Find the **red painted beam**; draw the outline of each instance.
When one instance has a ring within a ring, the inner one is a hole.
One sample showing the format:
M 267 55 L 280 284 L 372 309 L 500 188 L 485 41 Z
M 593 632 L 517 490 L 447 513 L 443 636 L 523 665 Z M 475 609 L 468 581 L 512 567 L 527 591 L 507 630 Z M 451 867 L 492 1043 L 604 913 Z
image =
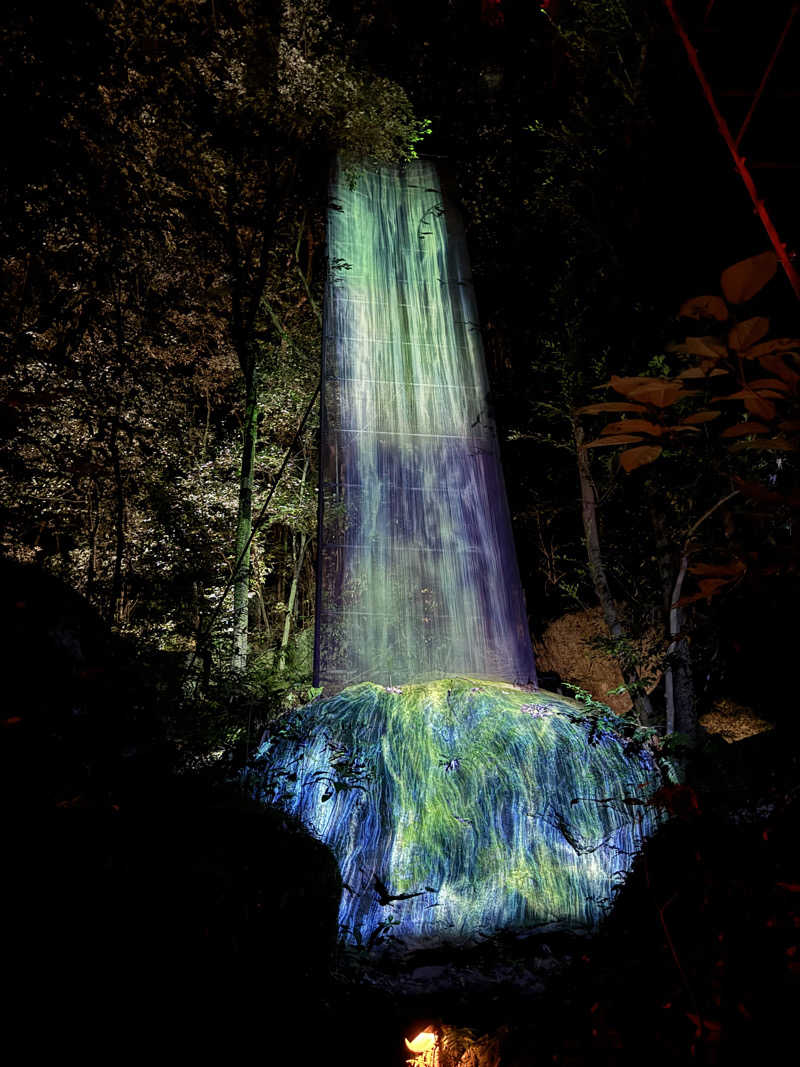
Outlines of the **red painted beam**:
M 755 183 L 746 165 L 745 157 L 741 156 L 727 124 L 716 103 L 713 92 L 700 64 L 696 51 L 675 9 L 674 0 L 664 0 L 677 32 L 700 84 L 721 134 L 729 150 L 735 165 L 780 262 L 799 301 L 800 299 L 800 277 L 792 262 L 785 245 L 781 240 L 763 201 L 759 197 Z

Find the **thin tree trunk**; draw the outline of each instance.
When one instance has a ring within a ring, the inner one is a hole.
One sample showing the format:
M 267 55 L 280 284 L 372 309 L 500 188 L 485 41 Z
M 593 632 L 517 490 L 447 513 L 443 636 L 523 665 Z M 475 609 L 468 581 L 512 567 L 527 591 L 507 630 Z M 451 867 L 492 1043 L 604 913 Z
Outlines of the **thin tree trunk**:
M 308 536 L 302 532 L 299 548 L 292 579 L 287 606 L 278 662 L 278 671 L 282 673 L 285 669 L 286 655 L 291 629 L 292 620 L 294 612 L 300 575 L 302 570 L 305 552 L 308 542 Z
M 678 656 L 682 662 L 680 678 L 691 677 L 690 652 L 686 640 L 677 641 L 683 625 L 682 611 L 678 604 L 688 565 L 688 556 L 685 552 L 680 555 L 677 576 L 675 570 L 675 549 L 658 504 L 654 498 L 650 507 L 651 522 L 655 533 L 659 571 L 663 593 L 663 612 L 664 628 L 668 642 L 663 671 L 666 715 L 666 734 L 672 734 L 676 728 L 676 720 L 683 721 L 686 717 L 681 701 L 689 698 L 692 709 L 694 705 L 692 685 L 690 693 L 685 684 L 676 684 Z
M 125 495 L 118 440 L 119 436 L 121 409 L 121 400 L 118 396 L 112 421 L 109 444 L 114 478 L 114 514 L 115 552 L 109 608 L 109 622 L 119 621 L 122 596 L 122 568 L 125 549 Z M 116 277 L 116 328 L 117 356 L 121 371 L 126 360 L 124 318 L 122 296 L 122 280 L 118 271 Z
M 115 487 L 114 525 L 115 533 L 115 555 L 110 598 L 109 621 L 119 620 L 123 590 L 122 567 L 125 550 L 125 495 L 118 440 L 119 432 L 119 411 L 113 418 L 110 440 L 110 447 Z
M 238 512 L 235 547 L 236 570 L 233 583 L 234 594 L 232 668 L 237 674 L 245 671 L 247 663 L 249 629 L 248 625 L 250 573 L 250 548 L 249 541 L 252 529 L 252 519 L 254 476 L 258 410 L 255 376 L 252 370 L 246 382 L 246 400 L 240 475 Z
M 694 686 L 691 661 L 687 640 L 682 634 L 682 609 L 678 604 L 688 566 L 688 553 L 685 549 L 681 556 L 679 571 L 672 590 L 669 614 L 669 631 L 670 643 L 667 651 L 665 669 L 666 733 L 671 734 L 677 730 L 694 739 L 697 727 Z
M 87 502 L 89 551 L 87 570 L 86 596 L 90 601 L 94 598 L 97 572 L 97 537 L 100 521 L 100 508 L 96 477 L 93 474 Z
M 297 592 L 301 575 L 308 538 L 306 534 L 302 532 L 299 548 L 295 559 L 295 563 L 288 601 L 278 663 L 278 671 L 282 673 L 285 668 L 286 651 L 288 644 L 293 616 L 295 611 Z M 302 501 L 311 459 L 307 456 L 304 463 L 299 492 L 299 497 Z
M 589 570 L 597 597 L 600 602 L 606 624 L 610 635 L 616 641 L 625 640 L 627 634 L 619 618 L 606 575 L 601 549 L 597 519 L 597 502 L 595 489 L 584 444 L 583 430 L 577 418 L 572 419 L 581 494 L 582 517 Z M 617 660 L 624 682 L 641 722 L 647 725 L 652 724 L 653 714 L 651 703 L 635 667 L 624 655 L 618 655 Z
M 686 637 L 682 634 L 683 612 L 679 604 L 684 580 L 687 572 L 692 538 L 701 525 L 718 509 L 739 493 L 737 489 L 719 500 L 692 525 L 681 551 L 679 569 L 671 591 L 669 607 L 669 631 L 670 643 L 667 651 L 665 673 L 666 719 L 666 730 L 668 734 L 677 731 L 695 739 L 698 725 L 695 692 L 690 650 Z

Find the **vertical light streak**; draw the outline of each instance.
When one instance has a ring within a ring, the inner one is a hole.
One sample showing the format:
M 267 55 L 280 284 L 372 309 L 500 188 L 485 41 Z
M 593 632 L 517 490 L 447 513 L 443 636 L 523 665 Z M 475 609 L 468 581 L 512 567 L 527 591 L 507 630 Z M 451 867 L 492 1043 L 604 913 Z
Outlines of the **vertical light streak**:
M 488 385 L 463 232 L 453 208 L 445 201 L 435 164 L 420 159 L 403 170 L 364 169 L 353 188 L 339 169 L 333 178 L 328 240 L 330 270 L 326 295 L 325 410 L 322 457 L 323 505 L 319 641 L 320 682 L 330 692 L 364 679 L 389 685 L 462 673 L 525 683 L 534 679 L 534 665 L 494 427 L 488 403 Z

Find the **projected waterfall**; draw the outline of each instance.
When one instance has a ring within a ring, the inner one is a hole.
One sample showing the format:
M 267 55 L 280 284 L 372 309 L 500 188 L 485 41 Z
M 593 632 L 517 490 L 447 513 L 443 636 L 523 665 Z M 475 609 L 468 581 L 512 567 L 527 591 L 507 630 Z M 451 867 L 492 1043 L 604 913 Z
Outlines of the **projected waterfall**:
M 631 740 L 632 727 L 611 715 L 599 718 L 569 699 L 535 690 L 533 661 L 493 424 L 487 405 L 487 384 L 463 235 L 442 193 L 435 165 L 420 161 L 401 172 L 365 170 L 352 189 L 340 172 L 334 180 L 329 225 L 330 274 L 326 296 L 316 670 L 325 698 L 282 718 L 259 754 L 257 794 L 297 815 L 337 856 L 344 883 L 339 919 L 346 938 L 370 945 L 388 931 L 408 942 L 442 937 L 469 937 L 506 927 L 546 922 L 593 925 L 611 905 L 617 885 L 658 818 L 647 800 L 660 783 L 660 771 L 648 747 Z
M 488 385 L 464 239 L 453 207 L 445 201 L 435 165 L 419 160 L 401 172 L 365 171 L 352 189 L 340 172 L 332 183 L 328 238 L 330 271 L 326 302 L 322 471 L 323 509 L 318 626 L 318 679 L 328 692 L 365 679 L 390 684 L 462 674 L 526 683 L 534 679 L 533 660 L 494 428 L 488 405 Z

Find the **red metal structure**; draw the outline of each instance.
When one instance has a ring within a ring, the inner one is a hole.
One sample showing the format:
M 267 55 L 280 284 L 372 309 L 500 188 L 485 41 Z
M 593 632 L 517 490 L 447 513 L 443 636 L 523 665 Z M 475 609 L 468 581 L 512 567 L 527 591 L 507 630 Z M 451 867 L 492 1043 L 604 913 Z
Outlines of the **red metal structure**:
M 743 5 L 733 0 L 687 0 L 679 12 L 677 0 L 664 0 L 665 6 L 735 166 L 797 298 L 800 299 L 800 276 L 794 262 L 796 252 L 782 240 L 777 227 L 780 223 L 785 236 L 797 217 L 795 183 L 784 187 L 775 178 L 800 169 L 797 151 L 800 131 L 800 87 L 796 86 L 798 65 L 796 53 L 800 43 L 800 4 L 794 0 L 776 0 L 763 6 Z M 757 169 L 762 176 L 771 175 L 770 208 L 753 175 Z M 747 108 L 735 134 L 732 130 L 736 100 L 747 101 Z M 734 73 L 752 83 L 744 88 L 723 84 Z M 751 159 L 739 150 L 744 140 L 750 145 Z M 702 41 L 702 61 L 693 38 Z M 724 114 L 720 101 L 725 100 L 728 117 Z

